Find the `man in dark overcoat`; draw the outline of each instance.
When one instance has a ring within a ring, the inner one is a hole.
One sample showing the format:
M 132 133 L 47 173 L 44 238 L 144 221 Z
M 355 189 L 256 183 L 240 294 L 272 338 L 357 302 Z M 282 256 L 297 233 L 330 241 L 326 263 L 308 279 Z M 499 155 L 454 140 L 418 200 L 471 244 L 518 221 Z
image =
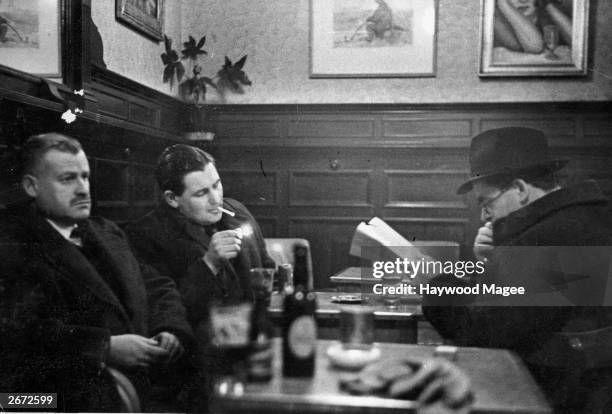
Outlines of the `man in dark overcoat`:
M 192 386 L 195 390 L 202 388 L 201 383 L 209 383 L 212 373 L 226 370 L 232 362 L 225 360 L 217 348 L 211 345 L 210 308 L 216 305 L 225 306 L 253 300 L 249 269 L 257 267 L 275 267 L 274 261 L 268 256 L 263 235 L 255 219 L 245 206 L 235 200 L 223 197 L 223 186 L 212 156 L 201 149 L 189 145 L 177 144 L 165 149 L 159 159 L 156 170 L 156 178 L 163 197 L 157 208 L 127 227 L 126 232 L 140 260 L 175 280 L 187 310 L 188 319 L 198 340 L 200 352 L 194 363 L 200 367 L 201 378 Z M 206 397 L 195 392 L 193 406 L 200 411 L 206 409 Z
M 589 387 L 608 388 L 610 384 L 609 368 L 612 364 L 612 353 L 599 351 L 612 348 L 600 345 L 612 341 L 612 314 L 609 307 L 611 297 L 610 264 L 612 240 L 612 222 L 608 202 L 594 180 L 563 188 L 557 182 L 554 172 L 565 166 L 568 160 L 552 159 L 544 133 L 530 128 L 509 127 L 486 131 L 473 138 L 470 151 L 471 178 L 458 189 L 459 194 L 473 191 L 481 211 L 482 224 L 475 239 L 474 252 L 477 259 L 486 263 L 484 275 L 475 275 L 469 282 L 450 275 L 440 276 L 432 283 L 441 285 L 470 286 L 480 285 L 480 295 L 468 296 L 425 297 L 423 310 L 426 317 L 444 337 L 460 345 L 509 348 L 517 352 L 524 359 L 556 409 L 573 413 L 577 409 L 604 413 L 607 402 L 597 397 Z M 507 296 L 483 295 L 482 286 L 491 284 L 525 289 L 525 293 Z
M 162 154 L 157 164 L 156 177 L 163 198 L 157 208 L 127 227 L 126 231 L 138 257 L 144 262 L 154 267 L 162 274 L 168 275 L 176 281 L 187 309 L 189 318 L 196 329 L 206 316 L 208 307 L 214 304 L 225 305 L 252 300 L 249 270 L 255 267 L 274 267 L 274 262 L 267 254 L 263 235 L 258 224 L 246 207 L 237 201 L 223 197 L 223 186 L 212 156 L 201 149 L 191 146 L 179 144 L 167 148 Z
M 78 141 L 60 134 L 50 133 L 31 137 L 23 146 L 23 166 L 22 187 L 34 202 L 30 207 L 3 212 L 0 224 L 0 313 L 0 367 L 0 391 L 5 392 L 57 392 L 59 411 L 118 411 L 124 408 L 109 370 L 125 374 L 137 391 L 142 411 L 148 408 L 149 371 L 172 364 L 190 343 L 193 335 L 177 290 L 171 279 L 161 276 L 151 268 L 141 266 L 132 253 L 123 232 L 111 221 L 90 217 L 89 166 L 87 158 Z

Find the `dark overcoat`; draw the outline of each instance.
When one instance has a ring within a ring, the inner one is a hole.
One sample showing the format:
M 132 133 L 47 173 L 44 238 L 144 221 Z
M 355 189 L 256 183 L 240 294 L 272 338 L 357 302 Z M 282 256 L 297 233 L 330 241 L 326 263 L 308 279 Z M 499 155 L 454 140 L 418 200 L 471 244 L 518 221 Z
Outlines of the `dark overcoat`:
M 78 246 L 67 241 L 41 216 L 32 209 L 18 214 L 4 213 L 0 220 L 0 292 L 1 296 L 0 345 L 0 389 L 4 392 L 58 392 L 58 411 L 117 411 L 119 400 L 104 368 L 111 335 L 134 334 L 150 337 L 162 331 L 173 332 L 186 347 L 193 335 L 185 316 L 185 311 L 174 283 L 151 269 L 140 265 L 132 253 L 123 232 L 114 224 L 101 218 L 88 219 L 80 223 L 83 242 L 95 256 L 96 268 Z M 146 375 L 140 371 L 125 372 L 140 385 L 146 381 Z
M 528 293 L 523 297 L 495 299 L 480 297 L 461 298 L 460 306 L 449 306 L 455 298 L 424 297 L 423 311 L 426 317 L 444 337 L 464 346 L 497 347 L 512 349 L 524 358 L 536 376 L 543 372 L 547 378 L 538 378 L 554 402 L 561 406 L 567 402 L 566 397 L 576 392 L 580 381 L 578 367 L 569 365 L 577 361 L 568 361 L 567 369 L 540 369 L 549 364 L 556 350 L 550 347 L 559 332 L 570 331 L 587 331 L 612 326 L 612 314 L 606 305 L 610 299 L 610 267 L 612 239 L 612 222 L 608 202 L 595 181 L 587 181 L 578 185 L 552 192 L 517 211 L 495 222 L 493 229 L 495 248 L 483 276 L 475 276 L 469 283 L 493 283 L 510 286 L 524 286 Z M 465 282 L 451 276 L 441 276 L 434 283 L 462 284 Z M 492 303 L 500 306 L 484 306 Z
M 208 336 L 207 327 L 208 309 L 213 304 L 232 304 L 252 299 L 249 275 L 249 270 L 254 267 L 274 267 L 274 261 L 268 256 L 263 235 L 257 222 L 245 206 L 235 200 L 225 198 L 223 207 L 235 213 L 235 218 L 223 213 L 221 220 L 214 225 L 218 231 L 238 228 L 247 224 L 253 232 L 243 239 L 239 255 L 235 258 L 224 262 L 220 274 L 214 274 L 202 260 L 209 247 L 211 235 L 205 227 L 191 221 L 164 202 L 151 212 L 127 227 L 126 232 L 139 259 L 145 263 L 154 267 L 162 274 L 172 277 L 178 286 L 187 309 L 189 319 L 199 338 L 205 341 Z

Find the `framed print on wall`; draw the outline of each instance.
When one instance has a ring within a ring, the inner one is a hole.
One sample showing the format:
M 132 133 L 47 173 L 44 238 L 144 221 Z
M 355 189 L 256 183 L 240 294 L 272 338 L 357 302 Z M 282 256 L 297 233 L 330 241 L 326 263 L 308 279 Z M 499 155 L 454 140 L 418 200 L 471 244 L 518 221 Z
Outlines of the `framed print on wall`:
M 587 74 L 588 0 L 481 0 L 481 9 L 480 76 L 581 76 Z
M 158 40 L 162 40 L 163 36 L 164 0 L 116 0 L 116 9 L 115 14 L 117 20 L 122 22 L 153 39 Z
M 61 38 L 60 15 L 60 0 L 14 0 L 12 1 L 0 1 L 0 64 L 28 73 L 49 78 L 61 78 Z
M 385 77 L 420 77 L 435 76 L 436 48 L 437 0 L 311 0 L 310 37 L 310 78 Z

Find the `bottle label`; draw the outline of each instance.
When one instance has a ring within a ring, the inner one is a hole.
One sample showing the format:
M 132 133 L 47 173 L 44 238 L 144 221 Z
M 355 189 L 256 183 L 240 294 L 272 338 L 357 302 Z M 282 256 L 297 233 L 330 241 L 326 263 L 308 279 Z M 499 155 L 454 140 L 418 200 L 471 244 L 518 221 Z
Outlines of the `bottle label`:
M 312 316 L 304 315 L 295 319 L 290 328 L 288 335 L 288 342 L 289 348 L 297 358 L 307 358 L 314 354 L 316 343 L 316 325 Z

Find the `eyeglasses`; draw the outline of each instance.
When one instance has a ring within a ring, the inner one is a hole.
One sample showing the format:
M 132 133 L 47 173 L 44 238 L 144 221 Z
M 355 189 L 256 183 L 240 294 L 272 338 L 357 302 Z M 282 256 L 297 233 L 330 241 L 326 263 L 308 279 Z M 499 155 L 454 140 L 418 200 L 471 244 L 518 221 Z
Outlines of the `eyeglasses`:
M 492 204 L 511 188 L 511 186 L 507 186 L 509 187 L 505 187 L 500 190 L 499 194 L 493 197 L 488 197 L 480 200 L 478 203 L 479 208 L 482 210 L 491 211 L 489 210 Z

